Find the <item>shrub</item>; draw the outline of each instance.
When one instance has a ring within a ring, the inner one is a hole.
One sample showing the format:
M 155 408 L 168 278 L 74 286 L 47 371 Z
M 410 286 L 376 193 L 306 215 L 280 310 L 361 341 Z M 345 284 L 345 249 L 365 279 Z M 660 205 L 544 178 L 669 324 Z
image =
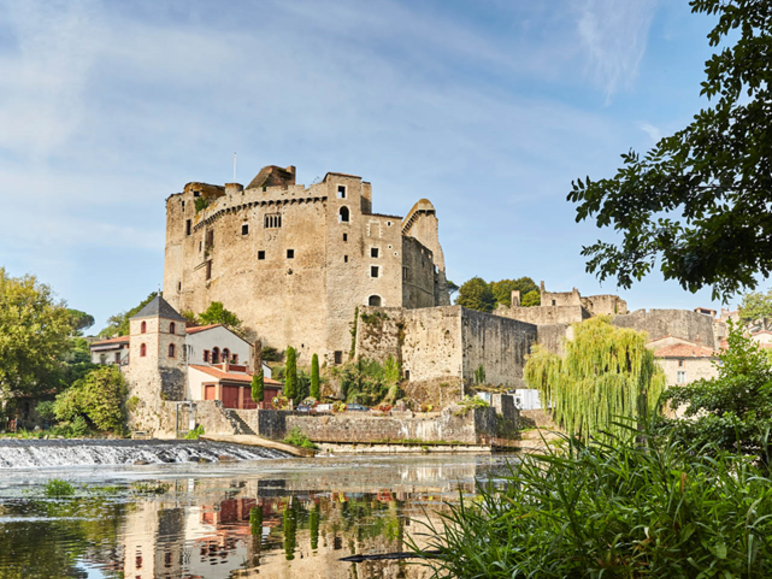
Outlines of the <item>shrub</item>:
M 45 495 L 48 497 L 68 497 L 74 495 L 75 491 L 74 485 L 67 481 L 59 479 L 50 479 L 45 486 Z
M 40 417 L 46 420 L 51 420 L 55 418 L 54 409 L 54 401 L 42 401 L 37 404 L 36 409 L 37 412 Z
M 303 448 L 315 449 L 317 447 L 299 427 L 295 426 L 288 432 L 283 441 L 284 443 Z
M 497 491 L 492 485 L 480 486 L 478 500 L 463 500 L 441 516 L 440 529 L 428 525 L 428 549 L 439 549 L 439 559 L 427 562 L 435 568 L 435 577 L 634 578 L 639 579 L 669 577 L 696 578 L 719 577 L 772 577 L 772 544 L 768 539 L 772 530 L 772 481 L 746 458 L 719 453 L 708 459 L 701 447 L 688 448 L 667 438 L 648 447 L 640 443 L 639 432 L 629 429 L 627 439 L 609 444 L 592 443 L 586 446 L 576 439 L 566 439 L 562 451 L 547 450 L 545 455 L 526 455 L 510 465 L 511 473 L 503 478 L 505 489 Z
M 187 440 L 198 440 L 202 434 L 206 434 L 203 426 L 199 424 L 192 430 L 187 433 L 184 438 Z
M 72 387 L 56 397 L 54 405 L 54 412 L 58 420 L 72 421 L 73 425 L 80 419 L 84 424 L 87 419 L 96 429 L 103 431 L 116 430 L 122 430 L 125 424 L 124 400 L 127 390 L 121 371 L 116 366 L 103 366 L 93 370 L 81 379 L 75 382 Z

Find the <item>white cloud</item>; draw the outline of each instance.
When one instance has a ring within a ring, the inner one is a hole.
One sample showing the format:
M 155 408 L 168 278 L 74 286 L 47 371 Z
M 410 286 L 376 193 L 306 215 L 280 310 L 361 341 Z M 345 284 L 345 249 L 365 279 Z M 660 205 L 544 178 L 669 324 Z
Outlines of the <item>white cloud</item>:
M 637 76 L 638 68 L 646 49 L 649 30 L 657 5 L 657 0 L 636 0 L 629 2 L 621 2 L 617 0 L 578 0 L 578 31 L 581 44 L 587 54 L 591 75 L 603 87 L 608 101 L 619 89 L 628 87 Z
M 653 143 L 657 143 L 662 138 L 662 134 L 661 130 L 657 127 L 647 122 L 639 122 L 638 126 L 641 130 L 647 134 Z

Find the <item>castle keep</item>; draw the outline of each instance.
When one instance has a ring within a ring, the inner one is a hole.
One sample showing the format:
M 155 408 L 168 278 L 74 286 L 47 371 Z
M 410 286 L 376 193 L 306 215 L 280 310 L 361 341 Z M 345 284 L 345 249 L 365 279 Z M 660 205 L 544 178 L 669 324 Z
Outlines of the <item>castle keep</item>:
M 320 183 L 307 186 L 295 184 L 295 167 L 270 166 L 263 168 L 246 188 L 239 184 L 213 185 L 195 182 L 186 184 L 183 192 L 171 195 L 166 202 L 167 220 L 163 295 L 177 311 L 202 312 L 215 300 L 238 315 L 248 329 L 266 345 L 282 349 L 290 344 L 298 350 L 300 363 L 308 364 L 314 352 L 333 364 L 345 361 L 351 348 L 351 327 L 357 306 L 420 308 L 450 305 L 444 261 L 438 237 L 438 222 L 433 204 L 422 198 L 405 217 L 373 213 L 372 186 L 357 176 L 328 172 Z

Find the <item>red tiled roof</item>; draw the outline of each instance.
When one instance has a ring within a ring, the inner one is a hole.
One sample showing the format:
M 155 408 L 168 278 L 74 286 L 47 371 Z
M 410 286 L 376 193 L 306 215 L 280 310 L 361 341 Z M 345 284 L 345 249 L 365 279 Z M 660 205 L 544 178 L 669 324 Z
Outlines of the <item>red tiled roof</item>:
M 95 346 L 112 344 L 127 343 L 129 342 L 130 336 L 126 335 L 127 336 L 120 336 L 96 342 L 91 343 L 90 346 Z
M 752 336 L 765 335 L 772 335 L 772 332 L 771 332 L 767 330 L 761 330 L 752 334 Z
M 187 334 L 193 334 L 213 328 L 218 327 L 223 325 L 221 324 L 210 324 L 210 325 L 190 327 L 185 329 Z
M 218 379 L 219 380 L 234 382 L 242 382 L 249 383 L 252 379 L 252 373 L 246 373 L 226 372 L 220 369 L 211 366 L 193 365 L 188 366 Z M 266 377 L 264 380 L 264 384 L 269 385 L 276 385 L 281 386 L 281 383 L 272 379 Z
M 716 357 L 716 353 L 712 349 L 696 345 L 684 344 L 676 344 L 660 348 L 654 351 L 654 356 L 658 358 L 711 358 Z

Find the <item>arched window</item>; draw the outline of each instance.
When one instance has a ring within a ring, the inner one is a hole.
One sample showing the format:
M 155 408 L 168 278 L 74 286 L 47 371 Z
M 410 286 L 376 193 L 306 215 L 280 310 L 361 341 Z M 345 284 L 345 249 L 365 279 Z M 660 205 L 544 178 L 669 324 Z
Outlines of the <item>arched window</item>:
M 370 306 L 375 306 L 380 307 L 382 303 L 381 297 L 377 295 L 372 295 L 369 297 L 368 304 Z
M 230 362 L 230 352 L 228 348 L 226 348 L 222 350 L 222 361 L 225 362 Z
M 147 329 L 147 325 L 145 321 L 144 320 L 141 324 L 140 330 L 142 334 L 146 333 Z
M 145 357 L 147 348 L 146 349 L 146 344 L 142 343 L 140 346 L 140 357 Z
M 219 364 L 220 362 L 220 351 L 218 347 L 214 347 L 212 351 L 212 364 Z
M 342 222 L 349 222 L 350 213 L 348 208 L 344 206 L 340 208 L 339 215 L 339 221 Z
M 168 353 L 169 358 L 175 358 L 176 356 L 176 351 L 175 344 L 169 344 Z
M 169 327 L 169 331 L 171 334 L 175 334 L 176 332 L 176 326 L 175 322 L 171 322 Z

